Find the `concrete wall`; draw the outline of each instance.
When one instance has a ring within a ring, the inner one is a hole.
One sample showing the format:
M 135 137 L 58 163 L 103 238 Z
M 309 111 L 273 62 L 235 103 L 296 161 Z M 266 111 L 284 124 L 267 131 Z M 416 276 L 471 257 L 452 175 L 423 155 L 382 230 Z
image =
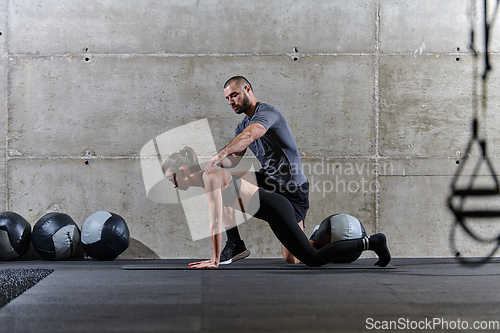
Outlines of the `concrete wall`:
M 451 256 L 449 237 L 454 218 L 446 206 L 452 180 L 470 137 L 471 108 L 474 61 L 469 49 L 471 3 L 467 1 L 433 0 L 407 1 L 385 0 L 315 0 L 279 1 L 155 0 L 145 1 L 1 0 L 0 5 L 0 98 L 4 111 L 0 113 L 1 158 L 0 195 L 6 210 L 16 211 L 34 224 L 44 213 L 55 210 L 69 214 L 81 226 L 86 217 L 99 210 L 109 210 L 126 218 L 133 238 L 130 247 L 122 257 L 203 258 L 210 255 L 210 240 L 192 241 L 181 204 L 158 204 L 147 199 L 143 182 L 139 153 L 144 144 L 160 134 L 196 120 L 208 119 L 218 150 L 232 139 L 235 125 L 241 120 L 228 106 L 221 87 L 227 78 L 239 74 L 250 78 L 258 100 L 274 105 L 284 113 L 295 135 L 311 185 L 311 207 L 306 222 L 306 234 L 327 215 L 342 212 L 358 216 L 369 233 L 386 232 L 394 257 Z M 254 257 L 280 257 L 280 246 L 265 222 L 252 220 L 239 229 Z M 494 164 L 499 153 L 498 116 L 491 112 L 483 123 Z M 481 255 L 486 251 L 459 232 L 460 250 L 464 255 Z M 498 91 L 498 71 L 492 71 L 489 92 Z M 490 93 L 489 104 L 493 109 L 500 104 L 497 94 Z M 500 51 L 499 38 L 492 36 L 493 51 Z M 480 225 L 482 232 L 491 233 L 495 225 Z M 494 69 L 498 61 L 497 53 L 492 56 Z

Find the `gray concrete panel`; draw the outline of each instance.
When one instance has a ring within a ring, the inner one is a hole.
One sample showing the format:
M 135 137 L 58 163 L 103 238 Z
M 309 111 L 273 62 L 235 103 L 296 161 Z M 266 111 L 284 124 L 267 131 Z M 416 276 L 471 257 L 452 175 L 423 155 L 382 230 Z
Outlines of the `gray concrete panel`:
M 9 1 L 9 33 L 11 37 L 10 48 L 12 54 L 60 54 L 107 53 L 117 54 L 178 53 L 204 54 L 208 53 L 231 54 L 293 53 L 297 47 L 300 53 L 372 52 L 374 48 L 376 10 L 374 1 L 358 0 L 346 2 L 341 0 L 332 1 L 310 0 L 287 2 L 253 0 L 243 4 L 213 0 L 200 2 L 192 0 L 160 1 L 122 1 L 118 3 L 111 1 L 98 1 L 76 2 L 70 0 L 40 1 L 35 5 L 25 1 Z
M 493 54 L 490 58 L 492 69 L 484 85 L 481 79 L 483 68 L 479 61 L 476 65 L 471 56 L 397 56 L 382 56 L 380 62 L 380 74 L 381 78 L 380 91 L 381 110 L 380 115 L 380 146 L 381 154 L 387 156 L 411 156 L 452 157 L 463 155 L 472 134 L 472 119 L 475 114 L 479 122 L 478 132 L 481 139 L 486 139 L 488 156 L 498 156 L 500 147 L 497 143 L 500 138 L 497 128 L 500 121 L 500 115 L 497 108 L 500 101 L 496 92 L 500 88 L 498 82 L 500 75 L 495 69 L 500 66 L 500 58 Z M 480 156 L 480 150 L 476 146 L 471 153 L 474 156 Z M 474 93 L 477 99 L 475 105 L 472 97 Z M 481 97 L 486 91 L 484 103 Z M 478 75 L 478 79 L 474 81 L 474 75 Z
M 373 104 L 373 58 L 369 56 L 352 57 L 342 56 L 335 57 L 319 56 L 304 57 L 289 65 L 276 57 L 266 59 L 266 63 L 272 65 L 268 68 L 249 71 L 256 96 L 259 100 L 277 107 L 284 115 L 294 134 L 300 151 L 310 157 L 363 155 L 373 153 L 375 134 L 375 128 L 372 122 L 374 115 Z M 244 68 L 245 64 L 234 63 L 242 68 Z
M 484 1 L 480 0 L 472 1 L 452 1 L 440 0 L 436 1 L 430 0 L 400 2 L 396 0 L 380 0 L 380 50 L 384 53 L 410 53 L 416 55 L 431 53 L 469 53 L 473 52 L 470 46 L 472 30 L 474 34 L 474 49 L 479 52 L 485 52 L 484 35 Z M 500 38 L 496 32 L 500 22 L 493 19 L 495 2 L 488 2 L 488 21 L 491 25 L 489 39 L 489 52 L 496 52 L 500 51 Z
M 449 193 L 449 185 L 452 177 L 440 176 L 421 176 L 389 177 L 381 176 L 380 205 L 380 231 L 386 234 L 391 255 L 398 257 L 429 257 L 452 256 L 449 239 L 453 218 L 451 211 L 446 207 L 446 200 Z
M 139 57 L 109 58 L 91 58 L 86 62 L 84 57 L 61 58 L 22 59 L 14 64 L 12 88 L 21 98 L 13 102 L 10 130 L 12 139 L 10 146 L 17 154 L 38 155 L 78 155 L 88 150 L 99 155 L 131 155 L 138 154 L 143 145 L 157 135 L 171 128 L 208 116 L 206 103 L 220 109 L 224 103 L 222 89 L 216 90 L 214 81 L 210 73 L 204 71 L 201 76 L 192 72 L 200 69 L 193 59 Z M 44 142 L 43 148 L 33 146 L 33 142 Z
M 391 160 L 394 170 L 393 175 L 380 175 L 380 231 L 386 234 L 389 241 L 392 254 L 397 257 L 418 257 L 453 256 L 458 251 L 464 256 L 486 256 L 493 250 L 495 243 L 487 244 L 475 241 L 461 226 L 454 226 L 456 221 L 454 215 L 447 205 L 448 199 L 452 193 L 451 185 L 454 177 L 448 175 L 454 175 L 457 167 L 455 160 L 449 159 L 440 160 L 430 159 L 419 160 Z M 500 218 L 476 219 L 466 218 L 465 225 L 476 235 L 485 239 L 491 239 L 500 235 Z M 465 197 L 461 207 L 461 196 L 453 199 L 454 207 L 467 209 L 482 210 L 500 210 L 499 195 L 492 197 Z M 472 183 L 475 188 L 493 188 L 494 182 L 483 167 Z M 476 174 L 473 167 L 466 166 L 462 174 L 457 181 L 459 188 L 467 188 L 471 182 L 471 176 Z M 455 238 L 456 252 L 452 246 L 452 231 Z M 492 161 L 496 166 L 499 161 Z
M 410 1 L 402 2 L 394 0 L 380 0 L 380 50 L 384 53 L 406 53 L 419 54 L 431 52 L 467 52 L 470 38 L 469 1 L 426 0 L 420 1 Z
M 455 156 L 457 150 L 465 148 L 470 136 L 472 113 L 471 100 L 472 88 L 471 57 L 465 56 L 458 57 L 454 56 L 383 56 L 380 60 L 380 149 L 382 156 Z
M 233 138 L 235 127 L 243 116 L 235 115 L 225 101 L 222 87 L 224 82 L 233 75 L 243 73 L 252 81 L 257 99 L 277 107 L 285 116 L 295 135 L 301 151 L 307 155 L 369 154 L 373 150 L 374 140 L 373 112 L 372 57 L 304 57 L 295 62 L 288 57 L 208 57 L 186 58 L 152 57 L 105 57 L 89 58 L 68 56 L 60 58 L 19 58 L 12 63 L 9 152 L 11 156 L 49 156 L 84 155 L 88 152 L 99 156 L 136 155 L 145 143 L 167 130 L 199 119 L 208 118 L 213 128 L 213 134 L 217 147 L 222 148 Z

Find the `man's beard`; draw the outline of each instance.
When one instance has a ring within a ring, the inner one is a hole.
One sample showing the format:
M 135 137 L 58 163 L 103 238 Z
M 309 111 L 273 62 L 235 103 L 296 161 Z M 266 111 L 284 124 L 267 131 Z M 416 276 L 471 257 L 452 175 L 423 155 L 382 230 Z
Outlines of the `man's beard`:
M 237 110 L 236 113 L 239 114 L 245 113 L 246 111 L 249 107 L 251 103 L 250 104 L 249 98 L 245 95 L 241 104 L 242 105 L 239 105 Z

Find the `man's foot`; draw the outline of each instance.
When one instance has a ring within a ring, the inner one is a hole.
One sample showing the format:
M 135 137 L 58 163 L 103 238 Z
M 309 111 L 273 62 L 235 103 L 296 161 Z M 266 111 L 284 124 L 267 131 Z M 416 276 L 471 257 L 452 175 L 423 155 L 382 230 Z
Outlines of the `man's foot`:
M 375 264 L 381 267 L 384 267 L 388 265 L 391 259 L 390 253 L 386 243 L 386 236 L 381 233 L 369 236 L 369 249 L 374 251 L 378 255 L 379 259 Z
M 250 251 L 246 247 L 243 241 L 241 241 L 241 244 L 236 244 L 227 240 L 225 247 L 221 252 L 220 261 L 219 265 L 231 264 L 235 261 L 246 258 L 250 255 Z

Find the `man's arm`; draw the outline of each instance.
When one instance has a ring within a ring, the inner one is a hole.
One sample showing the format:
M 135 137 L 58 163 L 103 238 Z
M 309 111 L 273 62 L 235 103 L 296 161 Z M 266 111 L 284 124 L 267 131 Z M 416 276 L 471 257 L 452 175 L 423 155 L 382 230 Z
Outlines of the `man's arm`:
M 237 153 L 232 154 L 227 156 L 219 162 L 219 166 L 223 168 L 233 168 L 238 165 L 244 155 L 246 151 L 246 148 L 244 151 Z
M 232 163 L 230 159 L 226 158 L 230 156 L 234 157 L 239 155 L 238 164 L 245 151 L 253 141 L 257 140 L 265 134 L 267 130 L 262 124 L 258 123 L 253 123 L 231 141 L 231 142 L 209 161 L 206 167 L 206 173 L 209 174 L 212 169 L 217 165 L 224 167 L 230 166 L 231 167 L 237 165 Z

